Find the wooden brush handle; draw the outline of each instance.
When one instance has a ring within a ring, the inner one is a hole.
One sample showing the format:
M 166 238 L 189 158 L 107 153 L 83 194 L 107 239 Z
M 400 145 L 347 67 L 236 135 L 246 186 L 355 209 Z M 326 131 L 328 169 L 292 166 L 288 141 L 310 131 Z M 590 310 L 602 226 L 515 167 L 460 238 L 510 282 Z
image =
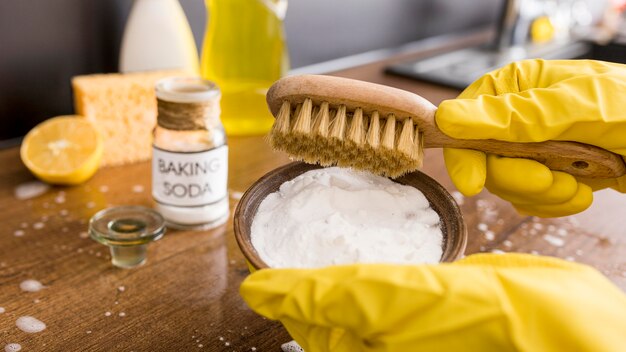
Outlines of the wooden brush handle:
M 310 98 L 316 106 L 326 101 L 332 106 L 345 105 L 350 112 L 360 107 L 367 116 L 377 110 L 382 117 L 391 114 L 401 121 L 411 117 L 423 134 L 425 148 L 436 148 L 443 147 L 472 149 L 507 157 L 516 157 L 536 160 L 553 170 L 566 172 L 575 176 L 590 178 L 615 178 L 626 174 L 626 166 L 621 156 L 598 147 L 576 142 L 550 141 L 531 143 L 518 143 L 493 140 L 472 140 L 454 139 L 444 134 L 437 126 L 435 120 L 436 106 L 420 96 L 407 91 L 372 83 L 338 77 L 315 75 L 302 75 L 283 78 L 274 84 L 267 93 L 267 101 L 272 114 L 276 116 L 284 100 L 294 103 L 302 103 L 306 98 Z

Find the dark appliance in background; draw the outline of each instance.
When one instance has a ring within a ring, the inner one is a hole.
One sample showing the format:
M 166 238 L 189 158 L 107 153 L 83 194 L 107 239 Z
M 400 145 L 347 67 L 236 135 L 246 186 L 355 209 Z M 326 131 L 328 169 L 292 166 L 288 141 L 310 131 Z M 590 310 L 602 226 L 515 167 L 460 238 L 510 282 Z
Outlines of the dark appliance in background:
M 111 24 L 125 14 L 119 12 L 119 1 L 105 0 L 38 0 L 22 1 L 0 0 L 0 117 L 2 125 L 0 129 L 0 141 L 22 136 L 37 123 L 56 115 L 71 114 L 73 111 L 70 78 L 76 75 L 94 72 L 114 72 L 117 68 L 117 55 L 122 29 Z
M 470 47 L 389 66 L 386 72 L 448 86 L 459 89 L 463 89 L 484 74 L 514 61 L 536 58 L 553 59 L 591 59 L 626 63 L 626 46 L 615 41 L 606 45 L 599 45 L 589 41 L 572 39 L 556 40 L 538 44 L 532 43 L 529 39 L 531 20 L 521 15 L 522 7 L 529 3 L 522 0 L 503 0 L 495 36 L 492 42 L 479 47 Z

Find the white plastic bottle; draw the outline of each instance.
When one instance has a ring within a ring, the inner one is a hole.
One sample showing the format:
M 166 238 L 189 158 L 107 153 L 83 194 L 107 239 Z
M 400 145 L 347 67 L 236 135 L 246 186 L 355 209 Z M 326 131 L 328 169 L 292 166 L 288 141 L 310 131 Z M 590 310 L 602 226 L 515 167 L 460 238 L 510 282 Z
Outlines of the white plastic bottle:
M 193 73 L 199 73 L 198 54 L 191 29 L 182 8 L 177 0 L 135 0 L 127 22 L 123 37 L 120 55 L 119 68 L 121 72 L 127 72 L 166 69 L 183 69 Z

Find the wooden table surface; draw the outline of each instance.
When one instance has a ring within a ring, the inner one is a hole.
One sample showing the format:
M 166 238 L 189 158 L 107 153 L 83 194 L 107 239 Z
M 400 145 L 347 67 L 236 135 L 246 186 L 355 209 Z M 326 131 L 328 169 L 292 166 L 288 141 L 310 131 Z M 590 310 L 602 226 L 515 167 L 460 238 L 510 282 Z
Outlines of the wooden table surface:
M 225 225 L 212 231 L 200 232 L 169 231 L 163 239 L 149 246 L 148 264 L 136 269 L 125 270 L 112 267 L 107 248 L 86 237 L 88 219 L 98 210 L 114 205 L 135 204 L 151 206 L 149 162 L 122 167 L 103 168 L 85 185 L 74 187 L 54 187 L 36 198 L 19 200 L 14 193 L 17 186 L 35 180 L 20 162 L 17 148 L 0 151 L 0 305 L 5 311 L 0 314 L 0 348 L 9 343 L 18 343 L 28 351 L 280 351 L 280 345 L 291 339 L 280 324 L 265 319 L 250 311 L 238 294 L 238 287 L 248 272 L 233 235 L 232 219 Z M 624 214 L 626 196 L 609 190 L 596 193 L 594 206 L 585 212 L 568 218 L 544 219 L 520 216 L 509 205 L 486 192 L 471 198 L 463 198 L 453 187 L 445 171 L 440 150 L 429 150 L 426 155 L 424 171 L 449 189 L 461 205 L 469 231 L 468 253 L 499 251 L 543 254 L 589 264 L 599 269 L 621 288 L 626 290 L 626 234 Z M 272 152 L 262 137 L 230 138 L 230 176 L 231 214 L 241 194 L 261 175 L 289 161 L 285 155 Z M 405 56 L 334 73 L 342 76 L 382 83 L 416 92 L 435 103 L 455 96 L 458 91 L 383 74 L 382 67 L 391 60 L 404 60 Z M 15 322 L 19 316 L 33 316 L 45 323 L 48 327 L 40 333 L 27 334 L 17 328 Z M 19 284 L 26 279 L 40 280 L 46 287 L 38 292 L 23 292 Z

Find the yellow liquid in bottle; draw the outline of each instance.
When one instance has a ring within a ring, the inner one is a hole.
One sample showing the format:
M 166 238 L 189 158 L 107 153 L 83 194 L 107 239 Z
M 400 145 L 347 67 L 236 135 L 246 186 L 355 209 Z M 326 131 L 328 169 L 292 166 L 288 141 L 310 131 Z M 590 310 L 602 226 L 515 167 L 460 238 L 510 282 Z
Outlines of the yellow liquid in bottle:
M 287 71 L 288 63 L 282 19 L 264 3 L 271 3 L 276 0 L 205 0 L 208 11 L 208 25 L 202 49 L 201 72 L 203 78 L 216 82 L 222 91 L 221 108 L 221 116 L 223 124 L 228 135 L 246 135 L 263 134 L 269 131 L 274 120 L 267 107 L 265 95 L 269 86 Z

